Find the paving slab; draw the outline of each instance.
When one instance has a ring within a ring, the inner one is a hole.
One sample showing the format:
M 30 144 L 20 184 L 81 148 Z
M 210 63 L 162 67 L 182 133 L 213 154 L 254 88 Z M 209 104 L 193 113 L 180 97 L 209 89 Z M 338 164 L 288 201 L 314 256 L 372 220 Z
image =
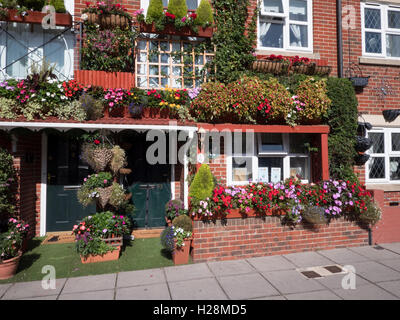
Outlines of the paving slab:
M 400 254 L 400 243 L 391 243 L 387 244 L 380 244 L 378 245 L 386 249 L 397 253 Z
M 270 296 L 268 297 L 264 297 L 252 299 L 250 300 L 285 300 L 287 299 L 283 296 Z
M 400 281 L 391 281 L 387 282 L 383 282 L 377 283 L 378 286 L 382 288 L 396 296 L 400 299 Z
M 355 273 L 368 280 L 372 282 L 381 282 L 395 280 L 400 280 L 400 272 L 394 271 L 394 270 L 379 263 L 374 261 L 369 261 L 365 262 L 354 263 L 353 265 L 355 269 Z
M 57 300 L 58 296 L 59 295 L 49 295 L 51 296 L 35 297 L 19 299 L 20 300 Z
M 358 262 L 368 261 L 369 259 L 366 257 L 350 250 L 346 248 L 340 248 L 338 249 L 316 251 L 320 254 L 335 262 L 336 263 L 344 265 L 353 263 Z
M 223 291 L 215 278 L 207 278 L 203 279 L 190 280 L 186 281 L 174 282 L 169 283 L 170 292 L 173 300 L 226 300 L 227 298 L 226 294 Z
M 286 271 L 281 271 L 263 272 L 262 274 L 277 290 L 283 294 L 287 294 L 304 292 L 321 290 L 325 289 L 323 286 L 313 279 L 307 279 L 297 271 L 293 270 L 284 270 Z
M 250 274 L 230 276 L 217 278 L 218 281 L 226 294 L 233 300 L 239 300 L 255 298 L 268 296 L 279 295 L 279 292 L 267 281 L 258 273 L 256 274 Z
M 6 300 L 11 299 L 21 299 L 37 297 L 41 297 L 53 295 L 58 295 L 62 289 L 67 279 L 56 279 L 56 289 L 46 289 L 48 290 L 42 288 L 42 281 L 22 282 L 15 283 L 12 287 L 9 288 L 3 296 L 2 299 Z
M 225 276 L 241 274 L 252 273 L 256 272 L 256 270 L 248 263 L 244 260 L 232 260 L 230 261 L 229 261 L 208 262 L 208 265 L 214 275 L 218 277 L 219 276 Z
M 131 287 L 127 288 L 117 288 L 115 298 L 117 300 L 170 300 L 171 298 L 169 293 L 167 283 L 159 283 L 157 284 L 152 284 L 148 285 Z
M 389 260 L 381 260 L 378 262 L 393 269 L 400 272 L 400 259 L 391 259 Z
M 11 283 L 7 283 L 9 284 L 1 284 L 0 287 L 0 299 L 3 295 L 7 290 L 8 289 L 14 284 Z
M 336 274 L 328 276 L 322 278 L 316 279 L 315 280 L 319 283 L 330 289 L 341 289 L 342 287 L 342 282 L 344 278 L 347 274 Z M 356 282 L 355 280 L 356 287 L 359 286 L 368 285 L 371 283 L 358 275 L 356 275 Z
M 333 293 L 333 292 L 326 290 L 321 290 L 323 291 L 319 291 L 300 293 L 286 295 L 287 300 L 343 300 L 338 296 Z
M 105 290 L 101 291 L 82 292 L 70 293 L 63 293 L 59 296 L 58 300 L 114 300 L 114 290 Z
M 358 287 L 354 290 L 350 289 L 347 290 L 343 289 L 337 289 L 333 292 L 345 300 L 398 300 L 395 296 L 380 288 L 375 285 L 369 285 Z
M 377 260 L 375 261 L 390 259 L 396 259 L 400 258 L 399 254 L 393 252 L 386 249 L 375 249 L 376 246 L 366 246 L 362 247 L 354 247 L 348 249 L 352 251 L 362 255 L 372 260 Z
M 88 292 L 91 291 L 98 291 L 110 289 L 114 289 L 116 282 L 116 274 L 105 274 L 103 275 L 87 276 L 83 277 L 69 278 L 66 282 L 64 288 L 62 292 L 65 293 Z
M 316 252 L 298 252 L 300 253 L 296 253 L 288 254 L 283 256 L 298 267 L 304 267 L 323 266 L 333 264 L 333 261 L 332 261 Z
M 144 285 L 167 282 L 164 275 L 164 271 L 159 268 L 157 269 L 140 270 L 136 271 L 122 272 L 118 273 L 117 282 L 117 287 L 130 287 Z
M 248 263 L 249 263 L 257 270 L 262 272 L 271 271 L 288 270 L 292 269 L 296 269 L 296 266 L 292 263 L 286 259 L 281 256 L 267 256 L 265 257 L 260 257 L 247 259 Z
M 214 277 L 213 273 L 210 270 L 206 263 L 201 263 L 197 264 L 193 264 L 171 267 L 164 268 L 166 276 L 168 282 L 180 281 L 187 280 L 191 280 L 195 279 L 204 278 Z

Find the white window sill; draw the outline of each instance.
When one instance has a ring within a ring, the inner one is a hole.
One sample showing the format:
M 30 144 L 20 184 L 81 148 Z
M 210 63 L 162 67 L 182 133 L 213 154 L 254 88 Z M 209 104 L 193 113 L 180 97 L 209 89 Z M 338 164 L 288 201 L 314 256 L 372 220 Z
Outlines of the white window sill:
M 369 190 L 382 190 L 385 192 L 394 192 L 399 191 L 400 193 L 400 184 L 388 184 L 390 183 L 384 184 L 374 184 L 370 183 L 369 185 L 367 182 L 366 187 Z
M 256 49 L 255 53 L 258 55 L 269 55 L 273 54 L 275 55 L 290 56 L 294 56 L 305 57 L 311 59 L 316 59 L 316 60 L 320 59 L 320 55 L 319 53 L 315 53 L 308 51 L 291 51 L 282 49 L 278 50 L 270 49 Z
M 380 65 L 393 66 L 400 66 L 400 59 L 387 58 L 383 58 L 369 57 L 362 56 L 360 57 L 359 58 L 359 63 L 362 64 Z

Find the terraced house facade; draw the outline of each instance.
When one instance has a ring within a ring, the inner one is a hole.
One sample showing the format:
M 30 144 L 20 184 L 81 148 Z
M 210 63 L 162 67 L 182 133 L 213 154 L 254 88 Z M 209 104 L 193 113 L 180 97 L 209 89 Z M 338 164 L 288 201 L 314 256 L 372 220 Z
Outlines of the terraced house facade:
M 400 91 L 400 1 L 308 0 L 280 0 L 220 1 L 211 1 L 215 11 L 213 22 L 196 25 L 201 0 L 186 0 L 188 13 L 181 17 L 173 15 L 149 20 L 147 15 L 154 0 L 122 0 L 113 10 L 122 12 L 114 22 L 101 10 L 107 3 L 90 3 L 80 0 L 64 0 L 64 8 L 55 8 L 55 14 L 47 10 L 35 20 L 36 10 L 22 16 L 12 9 L 0 16 L 0 73 L 3 99 L 17 99 L 15 110 L 0 113 L 0 146 L 12 153 L 19 178 L 16 186 L 19 215 L 35 227 L 34 234 L 42 236 L 51 231 L 68 231 L 79 220 L 96 210 L 95 206 L 83 207 L 76 197 L 84 179 L 93 172 L 81 156 L 82 134 L 99 131 L 110 133 L 127 154 L 127 167 L 115 177 L 128 192 L 136 209 L 134 217 L 137 228 L 159 228 L 165 225 L 164 204 L 171 199 L 181 199 L 187 209 L 191 207 L 190 190 L 191 179 L 202 163 L 206 163 L 222 186 L 246 186 L 253 182 L 276 184 L 293 177 L 305 184 L 329 180 L 332 173 L 329 145 L 332 129 L 323 116 L 325 100 L 318 98 L 315 108 L 301 100 L 301 93 L 320 91 L 326 77 L 351 79 L 358 102 L 357 118 L 359 139 L 371 147 L 356 155 L 353 170 L 382 208 L 382 220 L 372 228 L 362 228 L 355 223 L 338 219 L 316 232 L 305 226 L 290 227 L 281 225 L 280 218 L 268 216 L 265 220 L 253 215 L 231 214 L 225 223 L 206 224 L 199 218 L 194 218 L 193 258 L 197 261 L 242 257 L 367 244 L 400 241 L 400 109 L 398 102 Z M 255 104 L 269 117 L 239 111 L 249 98 L 259 101 L 258 79 L 237 80 L 219 53 L 226 45 L 234 49 L 224 56 L 230 64 L 239 61 L 237 68 L 251 75 L 270 74 L 265 80 L 293 107 L 297 104 L 299 114 L 306 109 L 321 119 L 298 115 L 290 111 L 274 116 L 274 94 L 266 96 Z M 236 21 L 246 20 L 246 37 L 224 43 L 221 22 L 225 14 L 242 3 L 247 4 L 247 17 L 235 17 Z M 29 93 L 25 101 L 22 92 L 33 67 L 37 69 L 46 62 L 53 64 L 58 91 L 48 91 L 42 86 Z M 88 95 L 101 99 L 105 107 L 100 116 L 80 115 L 71 102 L 77 100 L 86 113 L 96 102 L 86 100 Z M 148 153 L 155 144 L 166 147 L 166 156 L 157 155 L 158 162 L 148 163 Z M 296 73 L 310 78 L 314 89 L 290 82 Z M 213 98 L 227 99 L 232 116 Z M 69 112 L 50 106 L 71 101 Z M 293 86 L 299 93 L 296 99 L 284 91 Z M 20 95 L 7 94 L 7 87 L 15 87 Z M 288 79 L 280 87 L 270 79 Z M 37 109 L 30 111 L 24 106 L 33 101 Z M 204 84 L 218 82 L 214 92 Z M 193 137 L 196 151 L 186 147 Z M 33 99 L 32 94 L 43 96 L 40 101 Z M 245 58 L 235 56 L 236 52 L 244 52 Z M 164 8 L 168 8 L 168 0 L 161 0 Z M 226 72 L 227 82 L 221 75 L 226 66 Z M 214 144 L 211 132 L 218 133 Z M 245 98 L 234 102 L 236 96 Z M 246 53 L 246 45 L 253 48 Z

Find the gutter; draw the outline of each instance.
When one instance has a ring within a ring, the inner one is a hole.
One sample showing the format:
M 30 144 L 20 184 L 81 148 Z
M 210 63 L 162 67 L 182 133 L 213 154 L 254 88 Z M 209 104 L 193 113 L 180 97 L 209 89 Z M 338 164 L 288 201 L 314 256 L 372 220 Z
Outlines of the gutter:
M 341 78 L 343 77 L 343 42 L 342 44 L 343 39 L 342 18 L 342 0 L 337 0 L 336 5 L 337 3 L 337 40 L 338 60 L 338 77 Z

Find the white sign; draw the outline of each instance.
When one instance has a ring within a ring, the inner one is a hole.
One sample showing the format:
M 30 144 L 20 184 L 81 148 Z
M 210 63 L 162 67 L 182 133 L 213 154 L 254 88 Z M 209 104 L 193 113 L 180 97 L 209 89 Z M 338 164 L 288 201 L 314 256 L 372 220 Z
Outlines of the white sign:
M 273 183 L 277 183 L 281 181 L 281 168 L 271 168 L 271 182 Z
M 267 167 L 265 168 L 259 168 L 258 171 L 258 178 L 259 182 L 268 183 L 269 181 L 269 176 L 268 172 L 269 168 Z

